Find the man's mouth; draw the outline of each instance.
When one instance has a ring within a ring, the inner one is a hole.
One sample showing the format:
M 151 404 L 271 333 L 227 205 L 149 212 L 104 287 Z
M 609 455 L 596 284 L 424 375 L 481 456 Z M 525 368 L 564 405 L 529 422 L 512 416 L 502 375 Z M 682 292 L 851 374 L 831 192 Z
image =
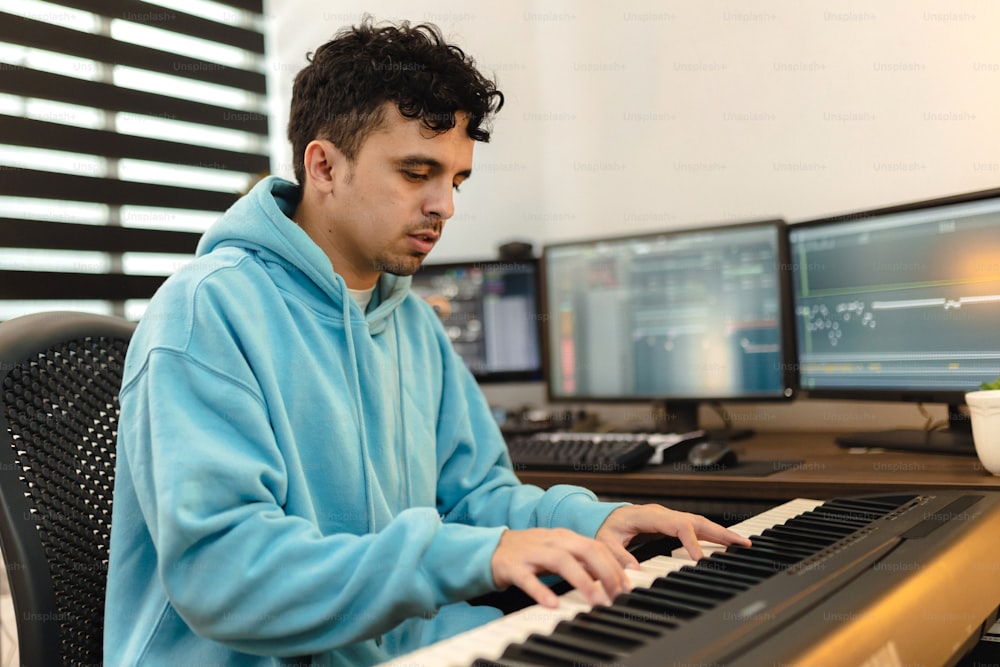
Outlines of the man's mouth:
M 410 234 L 411 244 L 417 252 L 427 255 L 433 249 L 434 245 L 440 238 L 439 234 L 432 232 L 418 232 L 420 233 Z

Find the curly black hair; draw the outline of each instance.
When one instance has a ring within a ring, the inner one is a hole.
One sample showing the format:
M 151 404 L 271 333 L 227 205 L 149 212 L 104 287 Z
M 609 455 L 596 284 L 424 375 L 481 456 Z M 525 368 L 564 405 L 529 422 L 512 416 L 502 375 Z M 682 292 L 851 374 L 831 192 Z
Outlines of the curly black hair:
M 393 102 L 404 117 L 419 120 L 430 130 L 443 133 L 455 127 L 457 111 L 468 115 L 467 135 L 477 141 L 488 142 L 490 137 L 490 119 L 502 107 L 504 98 L 494 82 L 479 72 L 473 59 L 457 46 L 447 43 L 438 27 L 429 23 L 412 26 L 408 23 L 375 25 L 371 17 L 366 17 L 360 25 L 343 29 L 309 56 L 310 63 L 298 73 L 294 82 L 288 132 L 293 151 L 295 177 L 301 185 L 305 183 L 303 158 L 307 143 L 318 138 L 329 140 L 350 160 L 354 160 L 364 140 L 383 123 L 384 103 Z

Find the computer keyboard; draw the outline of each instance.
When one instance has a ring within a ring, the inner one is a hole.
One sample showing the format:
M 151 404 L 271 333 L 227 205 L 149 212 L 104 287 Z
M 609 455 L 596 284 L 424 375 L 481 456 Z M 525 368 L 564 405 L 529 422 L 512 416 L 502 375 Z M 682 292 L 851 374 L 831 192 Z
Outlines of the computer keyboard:
M 686 454 L 687 444 L 692 444 L 700 439 L 696 434 L 546 432 L 529 435 L 512 436 L 508 440 L 508 446 L 515 470 L 547 470 L 606 473 L 621 473 L 636 470 L 652 461 L 658 463 L 668 460 L 677 460 Z M 664 452 L 670 452 L 669 458 L 664 458 Z

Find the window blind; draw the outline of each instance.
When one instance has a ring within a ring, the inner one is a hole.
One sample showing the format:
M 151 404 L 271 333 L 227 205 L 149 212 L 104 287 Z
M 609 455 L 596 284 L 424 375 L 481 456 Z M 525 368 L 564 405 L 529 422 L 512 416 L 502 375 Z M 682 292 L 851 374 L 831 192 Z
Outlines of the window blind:
M 61 308 L 117 313 L 138 320 L 147 301 L 164 279 L 192 256 L 201 232 L 270 168 L 267 150 L 266 88 L 262 0 L 61 0 L 6 0 L 0 10 L 0 320 L 28 312 Z

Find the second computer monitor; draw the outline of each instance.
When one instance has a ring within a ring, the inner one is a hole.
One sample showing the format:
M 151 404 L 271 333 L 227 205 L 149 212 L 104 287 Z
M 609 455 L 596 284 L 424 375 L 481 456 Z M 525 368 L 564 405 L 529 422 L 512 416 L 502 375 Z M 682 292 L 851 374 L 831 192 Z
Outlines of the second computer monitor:
M 424 265 L 412 278 L 411 290 L 431 304 L 440 317 L 453 346 L 479 381 L 485 383 L 517 381 L 536 381 L 541 379 L 541 367 L 538 263 L 536 259 L 503 261 L 471 261 Z
M 794 388 L 794 367 L 786 281 L 781 274 L 787 269 L 785 227 L 779 219 L 546 245 L 543 261 L 548 391 L 551 399 L 561 401 L 666 401 L 668 417 L 684 422 L 696 421 L 697 403 L 706 401 L 787 399 Z M 666 424 L 673 431 L 696 427 L 691 423 Z
M 1000 376 L 1000 216 L 1000 190 L 990 190 L 800 223 L 789 228 L 802 389 L 815 397 L 861 400 L 942 403 L 949 405 L 949 430 L 926 432 L 904 430 L 851 435 L 849 444 L 940 451 L 974 451 L 968 421 L 958 410 L 966 393 Z

